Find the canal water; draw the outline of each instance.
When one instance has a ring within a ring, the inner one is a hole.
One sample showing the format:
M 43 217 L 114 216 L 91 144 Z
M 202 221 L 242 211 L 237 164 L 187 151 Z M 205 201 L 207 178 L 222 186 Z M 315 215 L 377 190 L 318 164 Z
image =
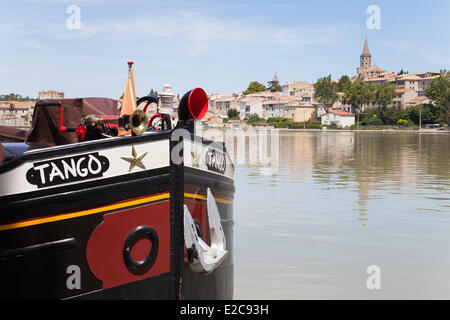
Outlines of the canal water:
M 450 299 L 450 134 L 383 132 L 301 132 L 279 131 L 278 168 L 270 174 L 263 170 L 264 165 L 245 163 L 236 164 L 235 181 L 234 226 L 235 299 Z

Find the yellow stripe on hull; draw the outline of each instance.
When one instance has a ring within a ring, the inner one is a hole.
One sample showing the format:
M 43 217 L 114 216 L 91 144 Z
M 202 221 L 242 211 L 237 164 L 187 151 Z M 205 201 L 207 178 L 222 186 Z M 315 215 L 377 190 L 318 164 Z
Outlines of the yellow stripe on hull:
M 125 208 L 148 203 L 161 200 L 170 199 L 170 193 L 167 193 L 158 195 L 130 201 L 87 210 L 71 213 L 58 215 L 50 217 L 36 219 L 8 224 L 4 225 L 0 225 L 0 231 L 20 228 L 32 226 L 41 224 L 48 223 L 80 217 L 99 213 L 108 211 L 112 211 Z M 205 196 L 194 194 L 186 193 L 183 195 L 187 198 L 191 198 L 195 200 L 208 200 Z M 225 199 L 215 198 L 216 202 L 219 202 L 227 204 L 231 204 L 233 202 Z

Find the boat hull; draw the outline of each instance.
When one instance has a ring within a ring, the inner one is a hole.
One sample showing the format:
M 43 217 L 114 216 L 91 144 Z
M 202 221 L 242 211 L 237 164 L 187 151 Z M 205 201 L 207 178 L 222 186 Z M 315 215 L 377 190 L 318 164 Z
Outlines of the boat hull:
M 232 208 L 234 185 L 230 175 L 191 165 L 189 160 L 176 163 L 169 156 L 179 141 L 172 140 L 170 134 L 160 134 L 104 140 L 26 152 L 22 155 L 0 166 L 0 286 L 0 299 L 231 299 L 233 292 L 232 230 L 233 224 Z M 187 205 L 197 220 L 207 243 L 209 239 L 206 204 L 206 192 L 208 188 L 212 191 L 218 206 L 227 241 L 228 257 L 219 268 L 209 275 L 196 274 L 190 270 L 185 251 L 183 233 L 183 204 Z M 202 149 L 211 150 L 210 142 L 201 142 Z M 135 158 L 141 158 L 143 167 L 131 163 Z

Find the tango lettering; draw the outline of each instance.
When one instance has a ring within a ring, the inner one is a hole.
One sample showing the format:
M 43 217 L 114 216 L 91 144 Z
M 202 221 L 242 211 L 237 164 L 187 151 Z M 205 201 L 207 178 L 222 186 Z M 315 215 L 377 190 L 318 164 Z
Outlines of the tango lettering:
M 28 182 L 35 185 L 39 188 L 45 187 L 92 178 L 101 177 L 105 171 L 107 171 L 109 167 L 109 161 L 106 157 L 102 156 L 97 153 L 88 154 L 82 155 L 34 163 L 32 168 L 28 170 L 27 175 Z

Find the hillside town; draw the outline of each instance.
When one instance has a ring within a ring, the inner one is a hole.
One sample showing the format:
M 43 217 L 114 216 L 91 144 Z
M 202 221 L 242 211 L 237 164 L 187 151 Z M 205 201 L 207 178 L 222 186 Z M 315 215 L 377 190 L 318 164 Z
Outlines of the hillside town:
M 322 124 L 329 124 L 334 121 L 340 127 L 348 127 L 355 123 L 355 115 L 357 111 L 362 112 L 372 105 L 366 104 L 361 106 L 360 110 L 356 110 L 343 99 L 345 92 L 337 92 L 339 98 L 327 111 L 325 106 L 315 99 L 315 83 L 309 83 L 302 81 L 295 81 L 281 85 L 281 92 L 268 90 L 249 94 L 225 94 L 217 93 L 209 96 L 211 116 L 205 121 L 212 123 L 221 123 L 221 119 L 227 116 L 228 110 L 235 109 L 240 113 L 241 119 L 247 117 L 251 114 L 257 114 L 261 119 L 278 118 L 290 118 L 297 123 L 309 121 L 320 120 Z M 367 38 L 366 37 L 360 59 L 360 64 L 351 80 L 362 79 L 365 83 L 378 84 L 385 82 L 395 85 L 395 96 L 393 100 L 394 106 L 401 110 L 408 107 L 431 102 L 425 95 L 425 89 L 430 85 L 432 80 L 439 78 L 440 72 L 397 73 L 388 71 L 378 66 L 372 64 L 372 59 Z M 279 82 L 276 72 L 271 83 Z
M 0 100 L 0 125 L 22 129 L 28 129 L 31 125 L 32 117 L 36 100 L 34 99 L 23 99 L 19 98 L 14 98 L 10 100 Z M 39 92 L 38 99 L 64 99 L 65 97 L 64 92 L 53 90 L 48 90 Z
M 256 115 L 259 119 L 266 120 L 275 118 L 284 119 L 289 119 L 294 123 L 302 123 L 315 121 L 325 125 L 334 124 L 338 127 L 344 128 L 351 127 L 357 120 L 356 114 L 373 107 L 370 102 L 363 104 L 357 109 L 345 99 L 345 92 L 337 91 L 338 98 L 329 107 L 315 98 L 315 82 L 311 83 L 300 81 L 286 82 L 281 85 L 276 72 L 269 83 L 278 85 L 278 90 L 272 90 L 264 87 L 256 92 L 248 93 L 213 93 L 208 96 L 209 102 L 208 112 L 202 122 L 206 125 L 216 127 L 222 127 L 226 121 L 230 126 L 249 118 L 250 115 Z M 348 79 L 351 83 L 359 79 L 365 83 L 376 84 L 388 83 L 395 86 L 395 95 L 392 100 L 392 105 L 399 110 L 418 105 L 431 103 L 430 99 L 425 96 L 425 91 L 432 81 L 440 76 L 440 72 L 429 71 L 410 73 L 402 71 L 398 73 L 388 71 L 376 65 L 372 65 L 372 56 L 369 49 L 368 40 L 366 36 L 360 58 L 360 62 L 355 75 Z M 21 128 L 30 128 L 35 99 L 28 99 L 24 101 L 16 100 L 8 100 L 0 101 L 0 125 Z M 40 91 L 37 99 L 65 99 L 65 93 L 60 91 L 52 90 Z M 170 85 L 165 85 L 162 92 L 173 96 L 173 109 L 172 118 L 176 119 L 177 115 L 176 111 L 180 97 L 172 93 Z M 234 109 L 239 116 L 229 120 L 229 111 Z M 155 105 L 152 111 L 156 111 Z M 332 82 L 337 83 L 334 79 Z

